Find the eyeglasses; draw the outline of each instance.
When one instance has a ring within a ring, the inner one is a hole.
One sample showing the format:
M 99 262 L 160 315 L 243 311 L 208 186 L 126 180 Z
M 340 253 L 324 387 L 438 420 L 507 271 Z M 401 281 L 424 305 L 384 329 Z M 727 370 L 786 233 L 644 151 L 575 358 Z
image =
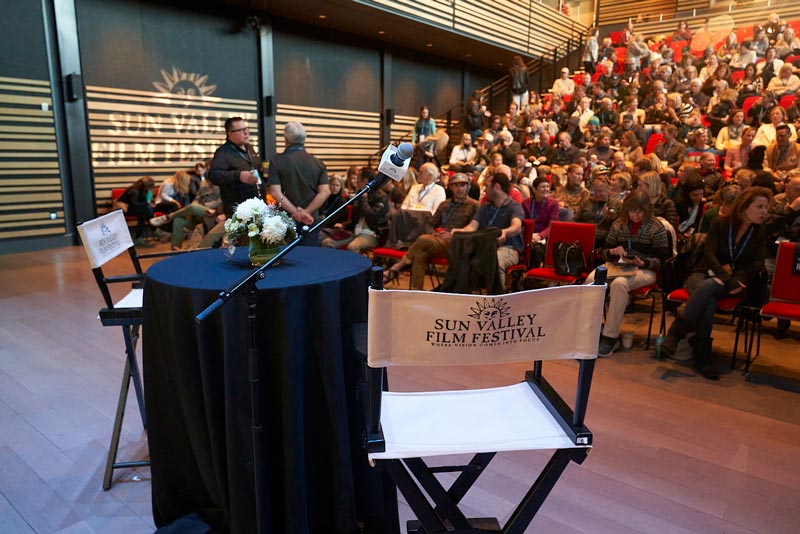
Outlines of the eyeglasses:
M 236 133 L 245 132 L 249 132 L 249 128 L 247 127 L 243 127 L 245 128 L 233 129 L 235 130 L 230 130 L 230 133 Z

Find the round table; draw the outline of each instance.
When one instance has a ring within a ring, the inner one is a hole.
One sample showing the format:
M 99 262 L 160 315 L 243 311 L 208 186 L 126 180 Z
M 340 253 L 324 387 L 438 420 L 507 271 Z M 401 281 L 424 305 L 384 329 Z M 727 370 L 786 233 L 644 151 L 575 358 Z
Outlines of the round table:
M 267 533 L 355 533 L 361 521 L 373 532 L 393 532 L 397 514 L 394 494 L 384 477 L 368 466 L 361 442 L 364 415 L 356 393 L 360 386 L 361 358 L 355 350 L 354 325 L 366 322 L 369 260 L 346 251 L 297 246 L 257 284 L 257 342 L 261 373 L 262 439 L 265 479 L 261 489 L 263 515 Z M 250 392 L 248 369 L 249 329 L 245 296 L 235 297 L 200 325 L 194 317 L 248 272 L 217 249 L 173 256 L 149 267 L 144 293 L 143 368 L 152 478 L 153 516 L 160 527 L 195 511 L 219 530 L 236 533 L 255 532 L 255 511 Z M 244 260 L 244 249 L 233 259 Z

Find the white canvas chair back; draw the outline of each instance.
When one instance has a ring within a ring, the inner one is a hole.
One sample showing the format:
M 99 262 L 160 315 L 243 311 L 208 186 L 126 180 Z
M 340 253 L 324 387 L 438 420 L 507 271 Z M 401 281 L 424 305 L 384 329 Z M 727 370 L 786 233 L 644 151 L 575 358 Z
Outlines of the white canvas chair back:
M 466 365 L 560 359 L 596 359 L 605 291 L 605 285 L 584 285 L 580 286 L 566 286 L 494 296 L 465 295 L 415 291 L 370 290 L 369 297 L 368 363 L 371 368 L 396 365 L 428 366 L 433 365 Z
M 78 226 L 79 235 L 89 258 L 93 269 L 100 267 L 110 260 L 129 249 L 133 244 L 127 224 L 124 217 L 124 213 L 120 210 L 115 210 L 109 213 L 85 222 Z

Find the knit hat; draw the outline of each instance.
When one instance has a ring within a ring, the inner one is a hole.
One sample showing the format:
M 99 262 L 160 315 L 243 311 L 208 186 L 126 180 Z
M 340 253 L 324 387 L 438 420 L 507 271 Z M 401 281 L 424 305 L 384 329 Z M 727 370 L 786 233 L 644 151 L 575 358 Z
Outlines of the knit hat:
M 599 126 L 600 125 L 600 121 L 598 117 L 597 116 L 593 116 L 589 118 L 588 123 L 590 125 L 595 125 Z

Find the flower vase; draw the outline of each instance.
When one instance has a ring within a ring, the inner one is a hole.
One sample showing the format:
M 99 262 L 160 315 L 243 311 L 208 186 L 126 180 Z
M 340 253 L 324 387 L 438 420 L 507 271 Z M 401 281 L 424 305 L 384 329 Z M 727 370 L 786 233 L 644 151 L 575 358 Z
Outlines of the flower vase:
M 265 264 L 279 252 L 280 248 L 278 245 L 264 243 L 261 239 L 256 237 L 249 240 L 249 257 L 250 261 L 253 266 L 260 266 Z

